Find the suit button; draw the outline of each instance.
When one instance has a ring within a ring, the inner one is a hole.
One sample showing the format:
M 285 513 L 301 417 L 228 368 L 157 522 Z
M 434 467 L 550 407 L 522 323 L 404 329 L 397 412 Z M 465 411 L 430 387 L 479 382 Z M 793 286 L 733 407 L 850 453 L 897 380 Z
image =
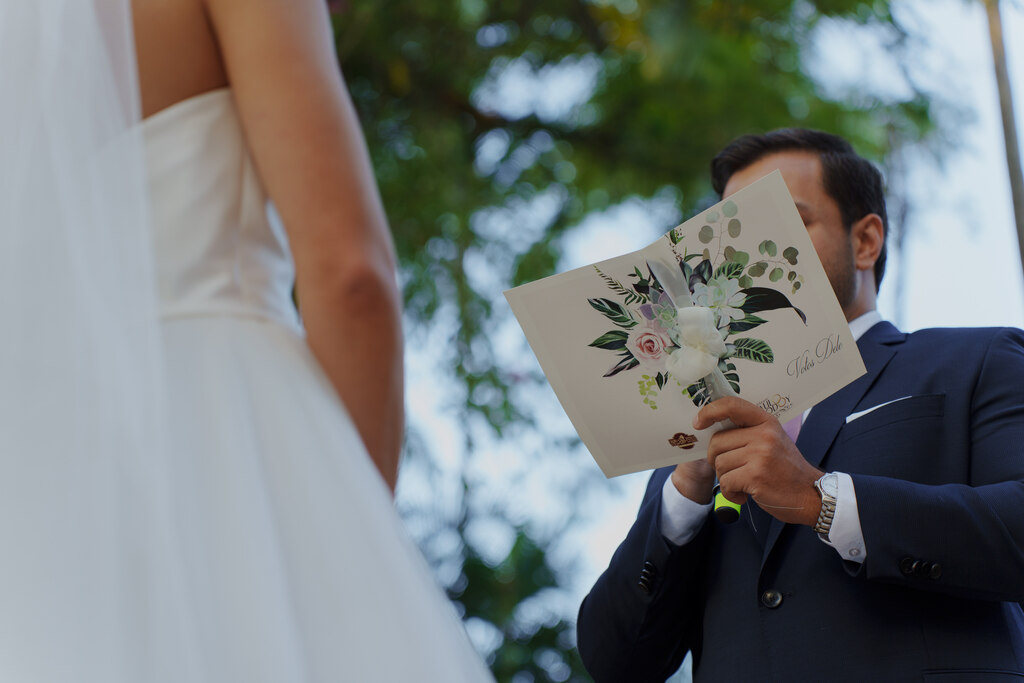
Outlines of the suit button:
M 933 580 L 937 580 L 941 577 L 942 573 L 942 566 L 938 563 L 933 563 L 929 568 L 927 576 Z
M 915 570 L 915 560 L 910 557 L 905 557 L 900 560 L 899 567 L 902 574 L 906 576 L 912 576 Z
M 778 591 L 773 589 L 770 589 L 763 592 L 761 596 L 761 601 L 764 606 L 770 609 L 775 609 L 781 605 L 783 598 L 782 594 Z
M 638 581 L 638 587 L 645 593 L 650 593 L 652 582 L 657 572 L 655 566 L 649 562 L 645 562 Z

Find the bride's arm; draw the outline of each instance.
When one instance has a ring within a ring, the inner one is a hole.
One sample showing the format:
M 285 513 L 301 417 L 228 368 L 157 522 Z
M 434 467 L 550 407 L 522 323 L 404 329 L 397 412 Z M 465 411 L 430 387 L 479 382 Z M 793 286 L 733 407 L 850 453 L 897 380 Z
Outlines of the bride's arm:
M 297 287 L 310 347 L 344 402 L 373 460 L 392 490 L 396 480 L 403 425 L 403 381 L 400 298 L 396 281 L 394 250 L 359 123 L 338 69 L 324 0 L 205 0 L 220 46 L 248 141 L 262 178 L 287 228 L 297 270 Z

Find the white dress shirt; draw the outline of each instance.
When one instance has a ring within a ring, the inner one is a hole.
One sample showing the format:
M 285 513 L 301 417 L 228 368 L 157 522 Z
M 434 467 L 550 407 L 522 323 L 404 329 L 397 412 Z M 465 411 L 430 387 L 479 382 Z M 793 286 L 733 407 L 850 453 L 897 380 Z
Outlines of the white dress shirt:
M 838 478 L 838 493 L 833 522 L 827 539 L 820 537 L 823 542 L 833 547 L 843 559 L 863 563 L 866 559 L 866 553 L 852 478 L 847 473 L 836 473 Z M 711 503 L 702 505 L 683 496 L 674 485 L 670 476 L 663 485 L 660 526 L 663 538 L 676 545 L 683 545 L 695 537 L 712 507 Z M 883 320 L 877 311 L 871 310 L 848 324 L 855 342 L 869 329 Z M 803 413 L 805 423 L 810 410 Z

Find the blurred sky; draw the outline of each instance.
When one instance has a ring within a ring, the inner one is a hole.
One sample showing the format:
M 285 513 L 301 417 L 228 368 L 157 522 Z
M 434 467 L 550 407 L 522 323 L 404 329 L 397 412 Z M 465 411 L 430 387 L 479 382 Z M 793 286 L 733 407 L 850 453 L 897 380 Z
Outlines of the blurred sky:
M 866 85 L 873 93 L 901 93 L 906 87 L 903 69 L 923 88 L 961 108 L 969 116 L 950 131 L 957 148 L 946 153 L 941 168 L 925 153 L 908 158 L 908 193 L 915 208 L 909 219 L 903 269 L 891 259 L 879 304 L 882 314 L 908 331 L 934 326 L 1003 325 L 1024 326 L 1024 285 L 1014 225 L 986 18 L 979 0 L 907 0 L 897 4 L 897 16 L 925 40 L 911 44 L 912 63 L 896 64 L 882 42 L 847 26 L 822 25 L 811 61 L 816 76 L 826 88 L 839 90 Z M 634 517 L 648 475 L 644 472 L 615 479 L 608 487 L 590 486 L 580 501 L 556 494 L 560 484 L 604 477 L 586 453 L 530 460 L 524 453 L 543 453 L 545 436 L 572 436 L 574 431 L 549 390 L 531 398 L 542 406 L 538 428 L 498 439 L 450 417 L 457 397 L 448 402 L 439 388 L 431 349 L 447 343 L 441 331 L 435 339 L 423 339 L 420 348 L 409 350 L 409 405 L 414 424 L 429 425 L 426 433 L 441 464 L 455 466 L 463 457 L 466 431 L 475 433 L 478 451 L 469 474 L 471 495 L 503 504 L 522 520 L 549 520 L 552 530 L 575 513 L 581 519 L 554 545 L 555 562 L 571 569 L 569 593 L 557 608 L 572 614 L 626 533 Z M 635 200 L 588 218 L 567 237 L 560 272 L 637 249 L 653 241 L 669 221 L 682 222 L 667 202 Z M 529 76 L 515 73 L 491 96 L 508 98 L 509 93 L 525 93 L 520 99 L 510 98 L 502 108 L 512 115 L 519 109 L 541 112 L 556 91 L 586 98 L 594 73 L 585 62 L 575 71 L 580 87 L 564 81 L 572 72 L 553 73 L 544 87 L 514 82 Z M 1024 131 L 1024 2 L 1003 0 L 1004 32 L 1017 106 L 1017 128 Z M 512 539 L 502 523 L 481 519 L 469 531 L 500 560 Z M 519 327 L 512 322 L 494 331 L 493 340 L 504 356 L 523 358 L 527 347 Z M 402 487 L 399 498 L 424 496 L 443 501 L 453 492 Z M 898 280 L 904 282 L 902 305 L 895 294 Z M 416 471 L 403 475 L 403 480 L 418 480 Z M 525 365 L 536 369 L 536 361 L 529 356 Z

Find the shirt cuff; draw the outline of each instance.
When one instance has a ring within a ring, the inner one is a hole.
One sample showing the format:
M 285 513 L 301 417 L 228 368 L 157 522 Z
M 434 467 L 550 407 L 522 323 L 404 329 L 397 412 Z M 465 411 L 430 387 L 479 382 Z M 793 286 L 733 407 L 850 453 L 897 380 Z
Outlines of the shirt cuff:
M 819 535 L 822 541 L 836 550 L 843 559 L 863 564 L 866 560 L 866 551 L 859 516 L 855 491 L 851 476 L 845 473 L 836 473 L 838 481 L 838 492 L 833 520 L 827 539 Z
M 668 542 L 678 546 L 686 544 L 697 535 L 712 507 L 712 503 L 700 504 L 682 495 L 674 485 L 671 476 L 666 479 L 662 492 L 662 503 L 659 522 L 662 535 Z

